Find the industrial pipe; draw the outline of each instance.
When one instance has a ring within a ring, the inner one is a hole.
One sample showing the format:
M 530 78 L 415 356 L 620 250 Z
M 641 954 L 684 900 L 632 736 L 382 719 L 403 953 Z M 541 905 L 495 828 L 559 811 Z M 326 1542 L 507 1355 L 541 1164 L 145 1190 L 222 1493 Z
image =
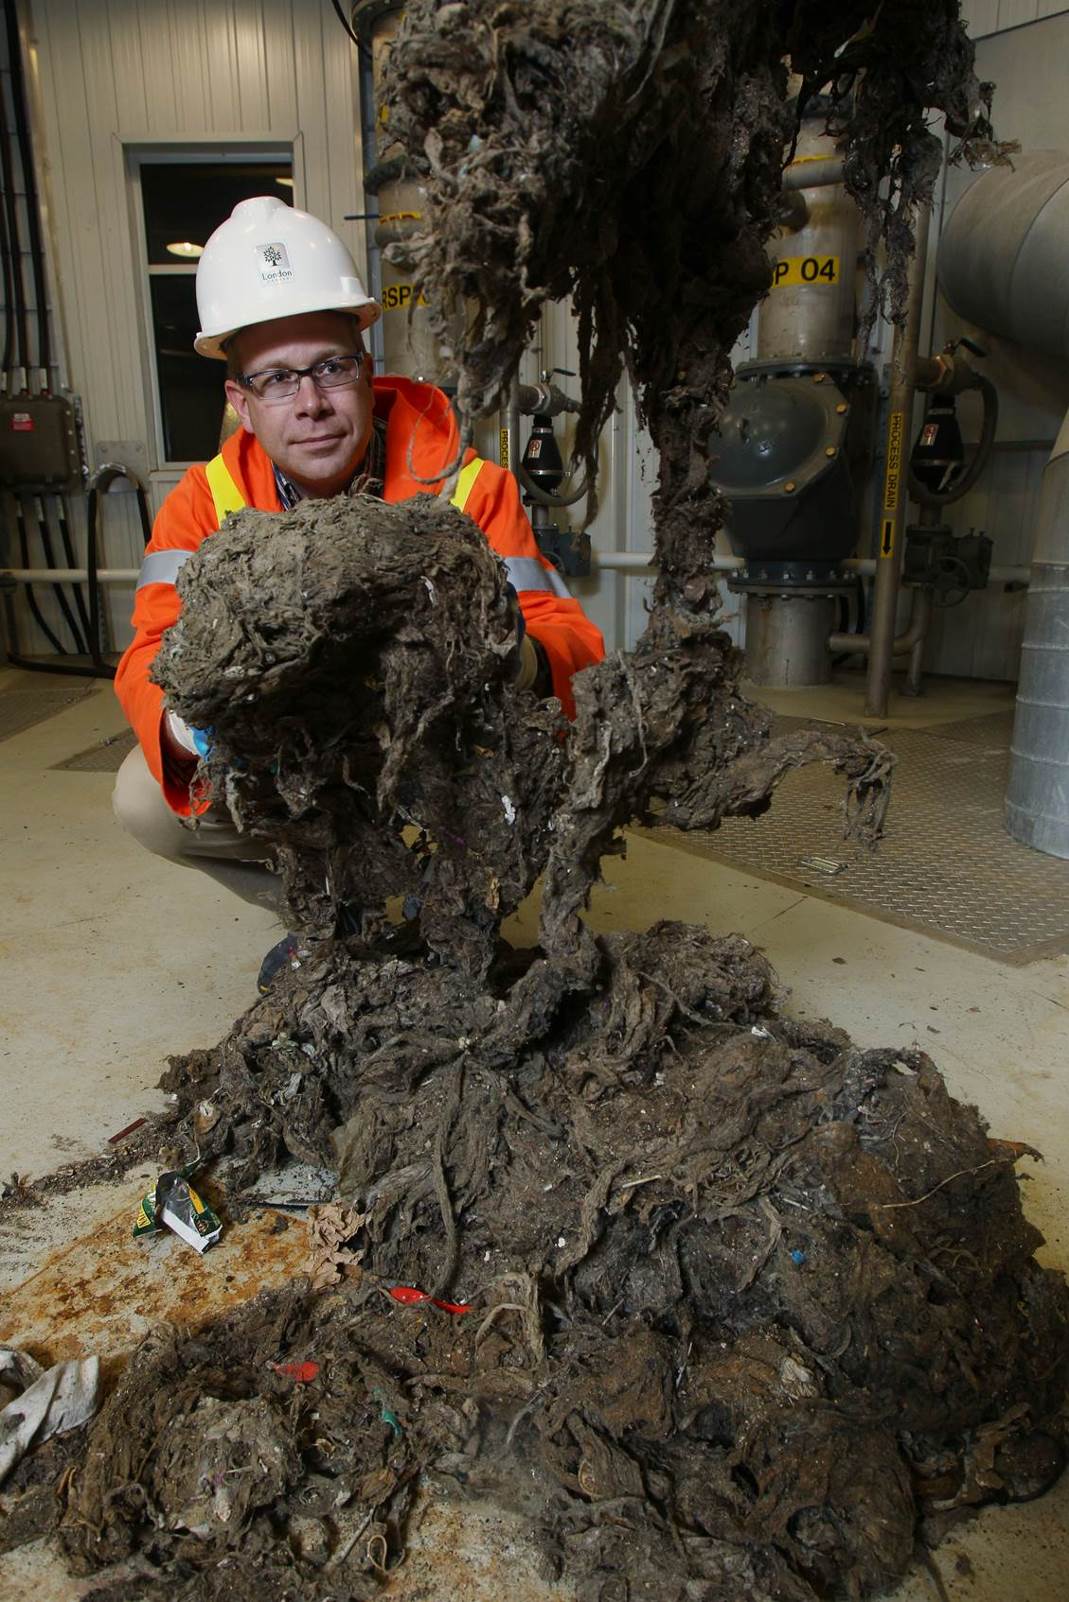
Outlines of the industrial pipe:
M 906 489 L 914 391 L 928 238 L 929 208 L 921 205 L 916 212 L 914 252 L 909 267 L 905 321 L 896 326 L 893 343 L 883 491 L 872 614 L 871 639 L 865 709 L 869 715 L 881 717 L 887 713 L 891 684 L 895 624 L 903 550 L 903 531 L 907 500 Z
M 595 552 L 596 567 L 605 569 L 626 572 L 633 571 L 642 571 L 655 567 L 657 559 L 654 552 L 629 551 L 625 550 L 612 550 L 603 552 Z M 744 558 L 727 555 L 714 557 L 708 565 L 716 572 L 734 572 L 745 566 Z
M 831 136 L 827 135 L 824 116 L 806 117 L 798 133 L 796 159 L 783 171 L 784 194 L 800 198 L 804 204 L 794 215 L 780 220 L 784 233 L 768 247 L 773 261 L 773 284 L 758 316 L 756 356 L 760 362 L 852 363 L 855 332 L 855 272 L 859 252 L 860 214 L 843 187 L 843 161 Z
M 922 689 L 923 653 L 934 602 L 931 588 L 926 586 L 914 590 L 914 605 L 918 636 L 911 650 L 903 692 L 912 697 L 920 697 Z
M 9 581 L 26 584 L 51 583 L 79 583 L 87 580 L 89 571 L 85 568 L 72 568 L 43 570 L 34 568 L 0 568 L 0 582 Z M 96 574 L 97 583 L 137 583 L 139 575 L 138 569 L 97 569 Z
M 1031 571 L 1029 567 L 1022 565 L 991 566 L 988 573 L 989 583 L 1028 586 L 1030 579 Z M 848 571 L 864 576 L 873 576 L 877 569 L 877 563 L 874 559 L 864 558 L 852 558 L 843 561 L 840 565 Z
M 652 551 L 610 550 L 595 553 L 597 565 L 607 570 L 627 571 L 641 571 L 656 566 L 656 554 Z M 1031 570 L 1024 566 L 991 567 L 988 576 L 990 582 L 1028 586 Z M 839 567 L 850 573 L 870 577 L 877 571 L 877 561 L 869 558 L 848 558 L 838 563 Z M 734 572 L 746 565 L 742 557 L 726 555 L 713 558 L 711 565 L 714 571 Z
M 899 656 L 912 653 L 916 647 L 923 645 L 930 616 L 930 606 L 918 605 L 918 597 L 928 593 L 922 585 L 914 588 L 909 622 L 904 633 L 894 638 L 891 643 L 891 656 Z M 828 648 L 833 655 L 844 654 L 872 654 L 871 636 L 863 633 L 854 634 L 835 632 L 828 636 Z
M 960 198 L 942 232 L 938 262 L 939 285 L 953 310 L 973 325 L 1051 355 L 1069 354 L 1069 275 L 1065 267 L 1069 236 L 1069 154 L 1048 151 L 1013 156 L 1011 162 L 984 172 Z
M 842 184 L 844 180 L 844 162 L 841 156 L 825 157 L 792 162 L 783 172 L 783 189 L 790 191 L 827 187 Z

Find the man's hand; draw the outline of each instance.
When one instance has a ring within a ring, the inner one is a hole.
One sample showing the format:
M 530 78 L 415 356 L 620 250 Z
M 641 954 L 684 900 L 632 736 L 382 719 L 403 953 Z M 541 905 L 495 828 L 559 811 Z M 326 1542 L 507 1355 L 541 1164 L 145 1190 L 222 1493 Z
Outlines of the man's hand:
M 201 760 L 207 760 L 211 749 L 211 730 L 203 730 L 190 726 L 181 717 L 167 709 L 164 718 L 164 738 L 174 754 Z
M 528 690 L 533 688 L 539 675 L 540 664 L 537 651 L 529 635 L 524 632 L 520 640 L 519 663 L 514 682 L 518 689 Z
M 519 649 L 518 665 L 514 680 L 516 687 L 523 690 L 533 690 L 538 696 L 546 696 L 552 693 L 552 684 L 548 664 L 540 648 L 527 632 L 525 618 L 514 588 L 510 583 L 508 587 L 517 604 L 517 641 Z

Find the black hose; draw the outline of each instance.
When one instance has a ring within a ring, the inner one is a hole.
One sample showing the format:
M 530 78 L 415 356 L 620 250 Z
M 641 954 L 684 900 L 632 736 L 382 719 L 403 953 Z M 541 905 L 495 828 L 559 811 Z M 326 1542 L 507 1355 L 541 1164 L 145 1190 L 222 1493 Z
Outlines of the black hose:
M 31 586 L 27 583 L 25 590 L 28 605 L 33 618 L 58 655 L 64 655 L 63 646 L 43 616 Z M 27 569 L 31 567 L 28 538 L 21 502 L 15 499 L 15 512 L 23 566 Z
M 135 488 L 144 542 L 146 546 L 152 533 L 144 489 L 137 477 L 120 464 L 108 463 L 97 469 L 90 481 L 87 503 L 87 586 L 89 597 L 89 650 L 92 661 L 101 675 L 114 678 L 115 669 L 102 658 L 100 588 L 98 577 L 100 537 L 99 530 L 100 497 L 118 477 L 126 477 Z
M 4 305 L 5 318 L 3 358 L 0 373 L 7 375 L 12 365 L 14 346 L 13 273 L 10 241 L 8 231 L 6 206 L 0 201 L 0 255 L 2 259 Z
M 31 263 L 34 281 L 35 307 L 38 330 L 37 366 L 43 371 L 45 388 L 49 388 L 49 370 L 51 362 L 51 349 L 43 246 L 40 225 L 39 203 L 26 99 L 18 21 L 13 0 L 6 0 L 5 10 L 12 93 L 27 215 Z
M 66 621 L 74 641 L 75 654 L 86 654 L 87 649 L 86 642 L 62 586 L 57 584 L 52 586 L 58 606 Z M 46 565 L 49 569 L 55 569 L 57 565 L 45 508 L 42 500 L 35 496 L 34 501 L 39 534 Z
M 359 47 L 360 41 L 357 35 L 354 31 L 343 10 L 340 0 L 332 0 L 332 3 L 334 11 L 353 44 Z
M 109 666 L 103 662 L 101 643 L 101 624 L 100 587 L 97 575 L 98 567 L 98 519 L 99 515 L 98 482 L 95 475 L 91 482 L 87 502 L 87 585 L 89 597 L 90 622 L 89 631 L 89 647 L 91 658 L 103 671 L 107 671 Z M 114 670 L 110 669 L 110 676 L 114 677 Z
M 909 479 L 909 494 L 919 505 L 935 508 L 942 508 L 960 499 L 973 487 L 990 457 L 996 435 L 999 412 L 998 392 L 994 384 L 983 375 L 977 374 L 975 386 L 980 392 L 983 404 L 983 416 L 980 439 L 970 461 L 961 475 L 947 491 L 939 492 L 930 490 L 916 476 L 911 465 Z
M 6 104 L 2 109 L 2 132 L 0 136 L 0 166 L 2 170 L 13 285 L 13 301 L 19 366 L 23 369 L 24 384 L 28 382 L 28 341 L 24 284 L 22 272 L 22 254 L 14 182 L 11 145 L 11 131 L 7 125 Z
M 861 574 L 856 574 L 856 614 L 853 626 L 848 628 L 840 626 L 840 633 L 848 632 L 855 635 L 864 635 L 866 631 L 867 612 L 864 580 Z M 859 653 L 846 651 L 833 656 L 831 660 L 833 668 L 840 666 Z M 841 595 L 840 600 L 847 609 L 847 623 L 849 623 L 850 600 L 848 595 Z
M 61 661 L 52 662 L 35 660 L 9 650 L 6 654 L 6 664 L 29 671 L 96 679 L 102 676 L 96 667 Z
M 67 565 L 72 569 L 79 566 L 67 519 L 65 500 L 60 494 L 56 499 L 56 517 Z M 89 614 L 80 584 L 73 584 L 72 589 L 78 612 L 83 637 L 87 642 L 90 637 L 90 625 Z
M 352 42 L 356 47 L 360 57 L 370 70 L 372 63 L 372 53 L 369 47 L 352 27 L 345 14 L 340 0 L 332 0 L 332 7 L 342 26 Z

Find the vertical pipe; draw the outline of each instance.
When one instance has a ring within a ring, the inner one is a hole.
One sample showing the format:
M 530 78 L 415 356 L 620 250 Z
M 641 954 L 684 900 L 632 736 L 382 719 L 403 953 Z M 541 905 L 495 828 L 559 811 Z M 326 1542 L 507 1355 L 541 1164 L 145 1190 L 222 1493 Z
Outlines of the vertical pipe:
M 887 714 L 891 683 L 895 622 L 901 567 L 913 399 L 927 252 L 929 207 L 918 208 L 915 223 L 915 248 L 909 271 L 906 314 L 903 323 L 896 327 L 893 345 L 883 493 L 880 520 L 865 712 L 881 718 Z
M 904 689 L 904 693 L 912 697 L 919 697 L 922 693 L 923 657 L 932 610 L 932 590 L 927 586 L 915 590 L 914 607 L 914 619 L 917 632 L 917 637 L 911 649 Z

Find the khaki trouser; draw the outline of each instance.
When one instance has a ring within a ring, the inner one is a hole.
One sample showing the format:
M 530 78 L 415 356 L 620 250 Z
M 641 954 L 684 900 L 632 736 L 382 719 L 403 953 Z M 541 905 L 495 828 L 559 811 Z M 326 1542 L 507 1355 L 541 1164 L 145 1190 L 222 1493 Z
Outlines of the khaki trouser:
M 138 746 L 126 757 L 118 773 L 113 794 L 113 810 L 125 829 L 144 847 L 168 861 L 201 870 L 246 901 L 277 912 L 280 889 L 268 846 L 250 836 L 239 834 L 225 809 L 214 807 L 194 821 L 177 816 L 168 805 Z

